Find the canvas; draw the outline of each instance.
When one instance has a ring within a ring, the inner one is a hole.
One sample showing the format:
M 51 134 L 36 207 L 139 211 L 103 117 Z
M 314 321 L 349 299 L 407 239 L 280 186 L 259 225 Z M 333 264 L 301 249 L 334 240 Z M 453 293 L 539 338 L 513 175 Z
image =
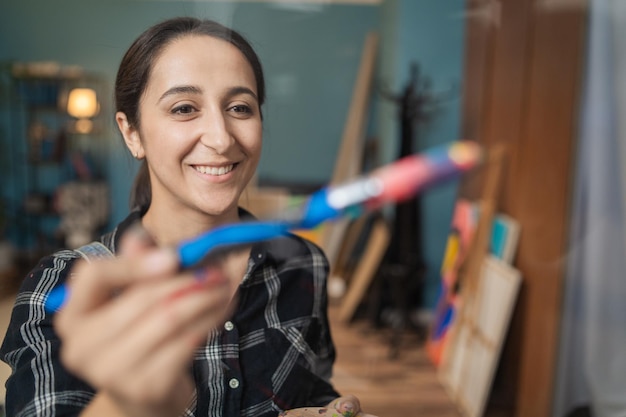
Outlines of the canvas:
M 483 415 L 506 334 L 522 280 L 520 271 L 493 255 L 487 255 L 482 265 L 477 290 L 474 298 L 464 300 L 464 304 L 454 325 L 450 332 L 450 342 L 443 353 L 444 362 L 438 371 L 442 383 L 465 417 L 479 417 Z

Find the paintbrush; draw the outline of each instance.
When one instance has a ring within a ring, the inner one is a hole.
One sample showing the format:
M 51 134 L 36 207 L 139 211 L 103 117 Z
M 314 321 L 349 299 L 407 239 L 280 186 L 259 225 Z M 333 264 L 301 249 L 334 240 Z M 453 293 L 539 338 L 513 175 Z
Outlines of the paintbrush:
M 326 221 L 333 220 L 347 215 L 358 216 L 365 212 L 377 209 L 387 203 L 404 201 L 422 192 L 432 186 L 455 177 L 479 164 L 482 159 L 482 151 L 479 145 L 470 141 L 458 141 L 453 143 L 429 149 L 423 152 L 405 157 L 374 170 L 368 174 L 342 184 L 325 187 L 314 193 L 301 206 L 279 213 L 274 219 L 255 221 L 247 221 L 220 226 L 189 240 L 180 243 L 176 248 L 181 269 L 192 268 L 220 249 L 243 245 L 287 235 L 290 231 L 297 230 L 311 229 Z M 48 311 L 55 311 L 60 309 L 67 299 L 69 293 L 64 285 L 53 290 L 46 299 L 45 306 Z

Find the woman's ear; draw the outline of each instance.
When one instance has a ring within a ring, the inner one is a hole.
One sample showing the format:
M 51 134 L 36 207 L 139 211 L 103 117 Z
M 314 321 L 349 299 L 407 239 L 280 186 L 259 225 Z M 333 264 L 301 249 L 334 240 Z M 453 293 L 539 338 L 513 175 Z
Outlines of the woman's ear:
M 126 145 L 129 150 L 135 159 L 142 159 L 146 156 L 142 145 L 138 130 L 133 126 L 130 125 L 126 116 L 124 112 L 117 112 L 115 116 L 118 127 L 124 139 Z

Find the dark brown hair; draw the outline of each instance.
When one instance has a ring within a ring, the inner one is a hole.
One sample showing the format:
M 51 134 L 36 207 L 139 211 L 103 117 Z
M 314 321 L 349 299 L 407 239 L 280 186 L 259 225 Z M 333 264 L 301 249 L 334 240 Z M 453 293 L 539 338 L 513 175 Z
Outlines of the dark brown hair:
M 147 84 L 154 62 L 165 47 L 172 41 L 184 36 L 193 35 L 204 35 L 227 41 L 239 49 L 250 64 L 256 79 L 259 107 L 263 104 L 265 97 L 265 82 L 262 68 L 259 58 L 250 44 L 241 34 L 212 20 L 203 20 L 191 17 L 179 17 L 163 21 L 147 29 L 132 44 L 123 57 L 119 67 L 115 83 L 115 100 L 116 112 L 124 112 L 130 126 L 138 130 L 140 126 L 139 104 Z M 130 204 L 131 208 L 146 211 L 151 203 L 151 188 L 147 164 L 144 160 L 137 174 L 131 191 Z

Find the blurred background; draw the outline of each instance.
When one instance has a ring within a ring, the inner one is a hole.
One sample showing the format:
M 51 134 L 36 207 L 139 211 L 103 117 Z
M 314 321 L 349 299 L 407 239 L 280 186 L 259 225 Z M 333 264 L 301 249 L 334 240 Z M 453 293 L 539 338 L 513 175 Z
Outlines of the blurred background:
M 113 122 L 112 88 L 121 55 L 141 31 L 164 18 L 187 15 L 218 20 L 246 35 L 259 54 L 266 74 L 268 96 L 264 110 L 264 148 L 255 183 L 242 203 L 258 214 L 282 207 L 339 178 L 360 174 L 409 154 L 462 139 L 476 140 L 488 151 L 484 165 L 469 174 L 433 188 L 413 200 L 334 230 L 316 230 L 308 236 L 326 249 L 333 269 L 331 287 L 336 325 L 359 336 L 373 335 L 390 350 L 384 361 L 395 363 L 416 350 L 421 355 L 415 371 L 446 391 L 446 400 L 459 415 L 564 416 L 575 415 L 626 416 L 626 276 L 624 231 L 626 130 L 626 3 L 622 0 L 297 0 L 235 1 L 113 0 L 24 0 L 0 5 L 0 299 L 8 300 L 0 310 L 0 324 L 8 320 L 12 298 L 22 277 L 42 255 L 62 247 L 78 247 L 110 229 L 127 215 L 129 191 L 138 165 L 127 152 Z M 419 407 L 403 411 L 417 416 Z M 495 246 L 506 236 L 504 250 Z

